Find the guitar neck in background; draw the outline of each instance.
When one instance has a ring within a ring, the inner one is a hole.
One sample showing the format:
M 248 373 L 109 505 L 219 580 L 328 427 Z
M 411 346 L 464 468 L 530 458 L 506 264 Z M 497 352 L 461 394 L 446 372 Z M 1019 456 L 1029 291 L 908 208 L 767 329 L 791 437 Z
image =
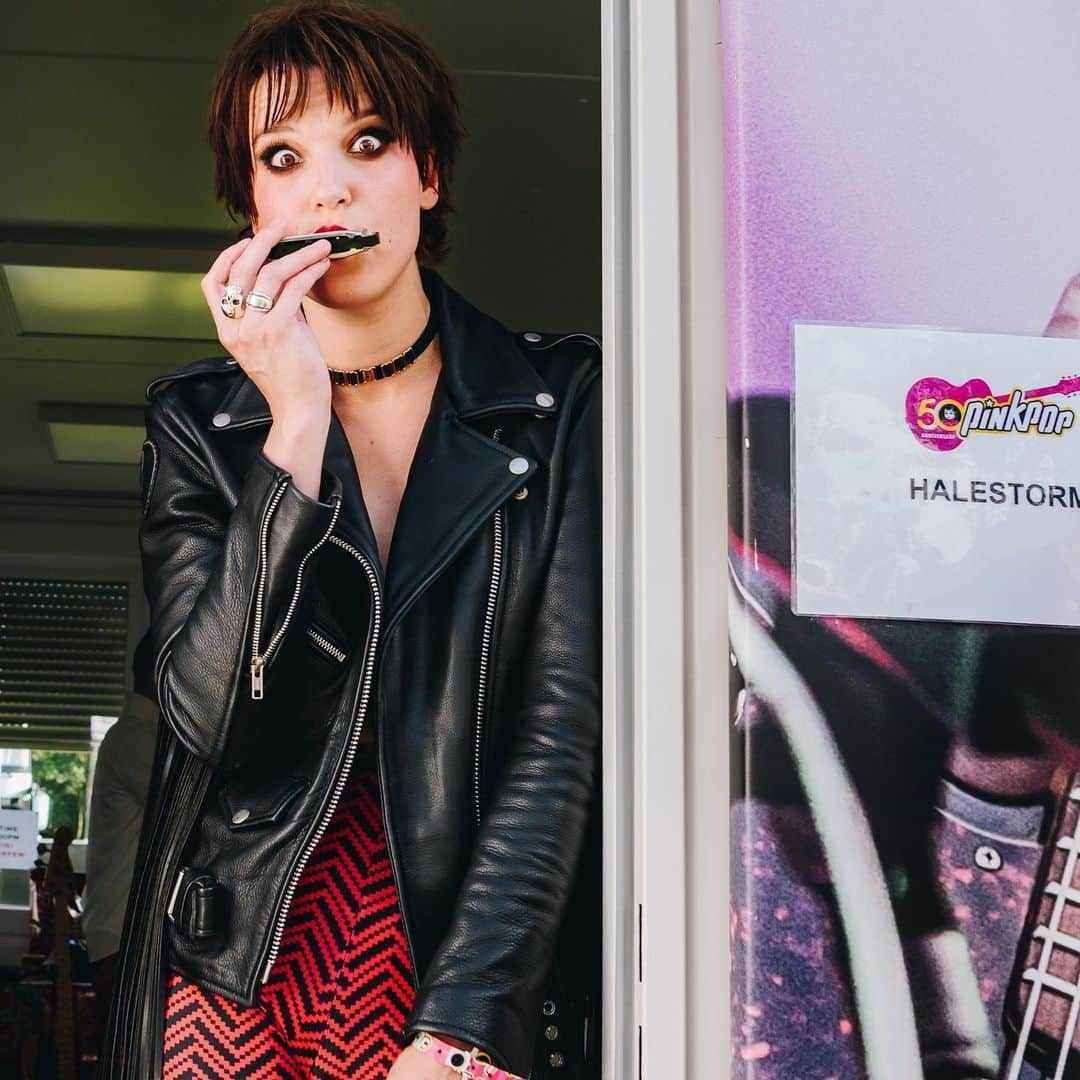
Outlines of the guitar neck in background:
M 1031 895 L 1028 917 L 1018 948 L 1017 959 L 1006 1001 L 1006 1023 L 1016 1037 L 1013 1063 L 1006 1080 L 1019 1078 L 1021 1061 L 1026 1059 L 1054 1076 L 1063 1058 L 1066 1066 L 1060 1075 L 1075 1076 L 1080 1068 L 1080 772 L 1058 769 L 1051 784 L 1057 805 L 1041 865 Z

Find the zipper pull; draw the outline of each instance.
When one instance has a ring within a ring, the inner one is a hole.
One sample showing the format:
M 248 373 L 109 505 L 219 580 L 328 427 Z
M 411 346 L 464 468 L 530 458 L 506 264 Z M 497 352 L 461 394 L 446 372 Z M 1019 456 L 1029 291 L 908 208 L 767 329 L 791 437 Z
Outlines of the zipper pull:
M 263 670 L 265 662 L 263 658 L 256 657 L 251 662 L 251 676 L 252 680 L 251 691 L 251 696 L 253 700 L 261 700 L 263 697 Z

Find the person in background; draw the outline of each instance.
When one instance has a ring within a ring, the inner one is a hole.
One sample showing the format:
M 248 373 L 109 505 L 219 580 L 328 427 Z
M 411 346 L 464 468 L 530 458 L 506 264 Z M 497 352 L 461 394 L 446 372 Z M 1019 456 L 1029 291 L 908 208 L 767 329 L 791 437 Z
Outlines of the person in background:
M 107 732 L 99 748 L 91 798 L 88 833 L 86 891 L 82 922 L 95 990 L 95 1005 L 103 1025 L 108 1011 L 122 927 L 155 751 L 158 716 L 153 680 L 153 657 L 148 633 L 135 646 L 132 663 L 133 683 L 117 721 Z

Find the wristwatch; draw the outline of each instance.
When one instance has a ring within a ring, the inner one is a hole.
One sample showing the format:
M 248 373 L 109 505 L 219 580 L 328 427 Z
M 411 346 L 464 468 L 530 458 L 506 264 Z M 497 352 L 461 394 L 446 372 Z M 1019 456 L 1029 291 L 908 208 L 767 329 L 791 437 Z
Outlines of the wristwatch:
M 520 1077 L 498 1067 L 491 1062 L 489 1055 L 475 1047 L 468 1051 L 450 1044 L 430 1032 L 422 1031 L 415 1035 L 411 1045 L 422 1054 L 459 1073 L 462 1077 L 479 1078 L 486 1080 L 525 1080 Z

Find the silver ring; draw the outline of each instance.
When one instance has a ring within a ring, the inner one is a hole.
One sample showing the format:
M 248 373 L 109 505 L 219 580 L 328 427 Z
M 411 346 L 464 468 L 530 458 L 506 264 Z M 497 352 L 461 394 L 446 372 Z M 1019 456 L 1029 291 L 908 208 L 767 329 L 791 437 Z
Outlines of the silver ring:
M 241 286 L 231 283 L 226 286 L 225 294 L 220 298 L 220 303 L 224 316 L 231 318 L 236 318 L 241 316 L 244 300 L 244 295 Z
M 270 311 L 274 304 L 274 300 L 265 294 L 257 291 L 253 291 L 248 293 L 244 301 L 245 305 L 253 310 L 261 312 L 266 312 Z

